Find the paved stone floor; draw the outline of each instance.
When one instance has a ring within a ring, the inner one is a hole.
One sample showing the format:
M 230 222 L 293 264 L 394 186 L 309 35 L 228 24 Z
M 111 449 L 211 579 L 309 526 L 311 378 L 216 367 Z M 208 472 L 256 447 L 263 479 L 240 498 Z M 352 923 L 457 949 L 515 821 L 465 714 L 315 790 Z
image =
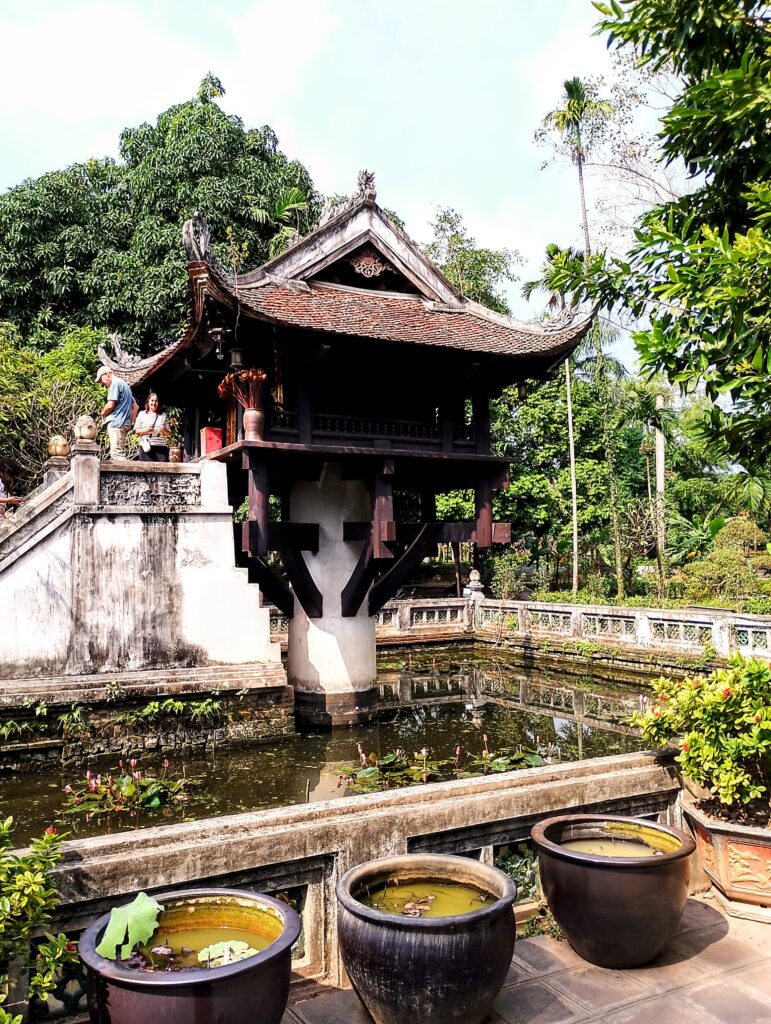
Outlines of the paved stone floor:
M 691 1024 L 771 1024 L 771 925 L 725 917 L 710 899 L 689 899 L 677 936 L 660 958 L 644 968 L 621 971 L 597 968 L 584 962 L 566 943 L 544 936 L 517 941 L 511 970 L 487 1020 L 491 1024 Z M 371 1024 L 371 1019 L 352 990 L 329 990 L 290 1006 L 282 1024 Z M 406 1019 L 404 1024 L 421 1024 Z

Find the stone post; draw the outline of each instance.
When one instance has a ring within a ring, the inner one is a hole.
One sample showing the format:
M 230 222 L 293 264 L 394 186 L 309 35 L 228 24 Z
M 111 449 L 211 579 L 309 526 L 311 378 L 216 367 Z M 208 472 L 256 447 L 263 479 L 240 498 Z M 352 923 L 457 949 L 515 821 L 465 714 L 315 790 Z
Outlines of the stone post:
M 69 458 L 62 456 L 52 456 L 44 463 L 43 486 L 49 487 L 68 472 L 70 468 L 70 462 Z
M 99 503 L 100 489 L 100 448 L 94 441 L 86 440 L 81 440 L 74 443 L 72 447 L 72 461 L 73 487 L 74 501 L 76 505 L 95 505 Z

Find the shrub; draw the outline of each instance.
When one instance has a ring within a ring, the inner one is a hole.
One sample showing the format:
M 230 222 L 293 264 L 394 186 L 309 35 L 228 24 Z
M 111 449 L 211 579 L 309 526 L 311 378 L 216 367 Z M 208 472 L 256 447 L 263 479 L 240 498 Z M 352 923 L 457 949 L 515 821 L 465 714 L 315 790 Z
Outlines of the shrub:
M 680 751 L 676 759 L 684 775 L 714 793 L 723 805 L 741 804 L 747 805 L 762 798 L 765 804 L 769 802 L 769 774 L 771 770 L 771 669 L 766 662 L 735 655 L 730 659 L 728 668 L 717 670 L 708 680 L 699 675 L 682 679 L 662 678 L 653 684 L 656 700 L 647 711 L 632 715 L 631 723 L 641 728 L 644 740 L 659 745 L 674 738 L 680 738 Z
M 735 599 L 753 592 L 756 588 L 757 580 L 746 558 L 736 548 L 724 547 L 710 552 L 705 558 L 684 567 L 681 574 L 684 581 L 684 596 L 687 601 L 698 601 L 714 598 Z
M 530 554 L 527 548 L 521 543 L 517 543 L 494 559 L 490 588 L 494 596 L 500 600 L 506 600 L 518 593 L 522 585 L 522 572 L 530 559 Z
M 725 548 L 740 549 L 746 556 L 750 551 L 765 547 L 765 536 L 755 522 L 745 516 L 738 516 L 729 520 L 716 536 L 713 542 L 713 550 L 719 550 Z

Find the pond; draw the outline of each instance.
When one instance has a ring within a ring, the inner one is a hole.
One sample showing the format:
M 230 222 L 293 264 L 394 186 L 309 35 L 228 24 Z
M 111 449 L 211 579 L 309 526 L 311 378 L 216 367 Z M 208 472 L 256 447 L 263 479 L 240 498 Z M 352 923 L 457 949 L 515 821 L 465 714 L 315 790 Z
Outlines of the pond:
M 406 760 L 447 761 L 450 767 L 430 779 L 453 778 L 455 762 L 468 769 L 483 762 L 486 753 L 528 751 L 547 762 L 570 761 L 642 749 L 644 744 L 626 724 L 629 714 L 645 702 L 640 684 L 609 684 L 575 676 L 524 669 L 485 648 L 438 648 L 420 651 L 391 651 L 380 657 L 378 681 L 382 704 L 376 723 L 302 735 L 274 743 L 238 748 L 215 748 L 203 756 L 175 757 L 168 769 L 169 776 L 197 779 L 189 791 L 189 801 L 135 814 L 116 812 L 102 816 L 62 816 L 66 801 L 65 785 L 82 791 L 86 767 L 32 774 L 0 776 L 0 814 L 12 814 L 16 822 L 15 840 L 21 844 L 51 824 L 80 837 L 193 819 L 342 797 L 361 790 L 350 779 L 361 768 L 400 749 Z M 136 768 L 148 775 L 163 774 L 163 754 L 143 756 Z M 88 766 L 104 775 L 119 770 L 117 757 Z

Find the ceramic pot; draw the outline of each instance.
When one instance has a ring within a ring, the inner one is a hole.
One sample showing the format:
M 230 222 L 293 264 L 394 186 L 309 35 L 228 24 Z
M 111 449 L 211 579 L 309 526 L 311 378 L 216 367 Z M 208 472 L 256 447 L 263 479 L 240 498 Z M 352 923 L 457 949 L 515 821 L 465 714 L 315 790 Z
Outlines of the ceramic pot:
M 164 893 L 153 897 L 165 907 L 161 918 L 174 927 L 216 927 L 224 924 L 276 937 L 268 947 L 254 956 L 225 966 L 191 971 L 155 972 L 132 968 L 100 956 L 96 949 L 109 919 L 109 913 L 100 918 L 85 931 L 79 943 L 79 953 L 87 973 L 90 1024 L 132 1024 L 155 1021 L 165 1024 L 207 1024 L 212 1021 L 233 1024 L 280 1024 L 288 1001 L 291 965 L 291 948 L 300 933 L 300 918 L 288 905 L 270 897 L 248 891 L 211 888 Z M 174 919 L 181 916 L 179 925 Z
M 349 870 L 337 884 L 339 946 L 348 977 L 376 1024 L 402 1024 L 406 1021 L 419 1021 L 423 1024 L 478 1024 L 484 1019 L 509 970 L 514 945 L 516 924 L 512 907 L 517 894 L 513 881 L 501 871 L 464 857 L 416 854 L 374 860 Z M 388 881 L 406 885 L 417 881 L 469 885 L 490 896 L 487 902 L 469 913 L 443 917 L 412 917 L 382 912 L 359 903 L 358 894 Z
M 704 870 L 723 896 L 733 902 L 765 907 L 771 906 L 771 833 L 763 827 L 740 825 L 710 817 L 699 808 L 694 800 L 685 793 L 680 794 L 680 806 L 694 834 L 700 860 Z
M 609 968 L 628 968 L 644 965 L 660 954 L 676 930 L 687 899 L 690 870 L 689 859 L 695 849 L 694 839 L 678 829 L 643 819 L 610 815 L 576 814 L 547 819 L 532 829 L 531 835 L 538 854 L 540 877 L 544 895 L 554 917 L 573 949 L 590 963 Z M 611 857 L 565 849 L 561 844 L 570 839 L 627 839 L 644 843 L 658 852 L 654 856 L 631 857 Z
M 177 445 L 169 445 L 169 463 L 181 463 L 183 460 L 183 450 L 181 446 Z
M 243 414 L 243 420 L 244 440 L 249 441 L 262 441 L 264 434 L 264 413 L 260 410 L 253 408 L 245 408 Z

